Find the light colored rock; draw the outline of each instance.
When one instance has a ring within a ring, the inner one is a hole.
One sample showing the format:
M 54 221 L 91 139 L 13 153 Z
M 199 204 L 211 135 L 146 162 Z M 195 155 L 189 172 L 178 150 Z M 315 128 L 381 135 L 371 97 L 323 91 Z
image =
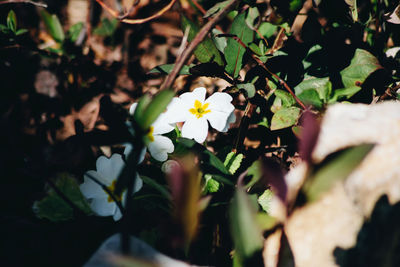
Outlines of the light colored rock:
M 382 195 L 387 194 L 391 204 L 400 201 L 400 102 L 385 102 L 372 105 L 356 104 L 336 104 L 329 107 L 322 121 L 320 135 L 315 149 L 313 153 L 313 159 L 317 162 L 322 161 L 327 155 L 344 148 L 365 143 L 375 143 L 376 145 L 363 161 L 345 181 L 338 182 L 331 190 L 326 193 L 317 201 L 295 211 L 285 224 L 285 231 L 295 259 L 296 266 L 305 267 L 322 266 L 326 267 L 339 266 L 335 263 L 334 252 L 335 248 L 347 249 L 354 247 L 360 229 L 365 219 L 370 216 L 376 202 Z M 304 164 L 300 164 L 290 171 L 285 178 L 289 187 L 289 194 L 298 188 L 305 176 Z M 265 247 L 272 251 L 270 247 L 267 240 Z M 265 248 L 264 257 L 268 254 Z
M 134 237 L 130 237 L 130 251 L 129 256 L 135 259 L 135 260 L 144 263 L 140 266 L 174 267 L 187 267 L 194 266 L 171 258 L 164 255 L 160 253 L 144 242 Z M 83 267 L 109 267 L 120 266 L 112 263 L 117 257 L 114 255 L 121 255 L 121 249 L 120 245 L 121 243 L 120 234 L 115 234 L 108 238 L 92 256 L 89 260 Z

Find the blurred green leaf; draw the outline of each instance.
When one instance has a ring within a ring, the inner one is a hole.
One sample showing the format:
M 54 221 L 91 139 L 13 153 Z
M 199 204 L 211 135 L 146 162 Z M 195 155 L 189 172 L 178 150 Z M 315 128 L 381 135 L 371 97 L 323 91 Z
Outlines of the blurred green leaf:
M 310 76 L 311 77 L 308 77 L 295 87 L 295 92 L 298 97 L 301 94 L 305 91 L 311 89 L 315 89 L 318 94 L 320 99 L 322 99 L 325 103 L 328 101 L 332 91 L 332 85 L 330 81 L 329 82 L 329 77 L 322 78 L 318 78 Z
M 137 121 L 143 130 L 149 129 L 149 128 L 162 112 L 164 112 L 168 105 L 171 101 L 175 94 L 172 90 L 164 90 L 160 92 L 159 92 L 148 105 L 144 111 L 142 117 Z M 138 107 L 139 109 L 139 103 L 138 105 L 137 109 Z
M 262 22 L 259 27 L 258 29 L 261 34 L 266 38 L 270 38 L 276 34 L 276 33 L 279 28 L 277 25 L 272 24 L 268 22 Z
M 203 164 L 212 166 L 213 167 L 223 174 L 230 175 L 229 171 L 227 169 L 222 161 L 216 156 L 208 150 L 205 150 L 201 153 L 203 154 L 202 157 L 205 161 Z
M 214 6 L 207 10 L 207 11 L 204 16 L 204 18 L 207 18 L 212 16 L 218 12 L 226 6 L 230 1 L 231 0 L 227 0 L 227 1 L 220 2 L 215 4 Z
M 289 127 L 295 124 L 297 121 L 300 115 L 300 109 L 296 107 L 289 107 L 287 108 L 283 108 L 277 111 L 273 116 L 271 122 L 271 130 L 277 130 Z
M 144 94 L 139 100 L 137 106 L 133 115 L 133 119 L 139 124 L 140 124 L 145 111 L 151 101 L 151 98 L 149 94 Z
M 231 235 L 234 242 L 235 254 L 239 259 L 240 263 L 252 257 L 263 248 L 263 239 L 262 232 L 256 220 L 256 211 L 248 196 L 241 186 L 238 186 L 229 209 L 231 228 Z
M 146 176 L 141 175 L 140 177 L 143 181 L 146 184 L 156 190 L 160 193 L 161 193 L 161 195 L 167 199 L 171 199 L 170 193 L 169 192 L 166 187 L 158 183 L 158 182 L 151 178 Z
M 306 105 L 311 105 L 317 108 L 317 109 L 321 109 L 323 105 L 322 101 L 321 100 L 317 91 L 313 89 L 308 89 L 301 92 L 301 93 L 297 95 L 300 100 Z
M 17 28 L 17 21 L 15 12 L 12 10 L 10 10 L 7 17 L 7 25 L 10 30 L 15 33 Z
M 218 181 L 214 180 L 212 175 L 208 174 L 207 174 L 204 176 L 205 180 L 205 192 L 208 193 L 214 193 L 218 191 L 220 187 L 220 183 Z
M 362 162 L 365 157 L 372 149 L 375 146 L 371 144 L 365 144 L 350 148 L 349 148 L 339 153 L 339 155 L 323 166 L 311 177 L 307 180 L 303 188 L 304 193 L 307 197 L 308 201 L 314 201 L 318 199 L 322 193 L 330 189 L 336 181 L 343 180 L 348 177 L 355 168 Z
M 36 215 L 40 218 L 45 218 L 51 221 L 55 222 L 64 221 L 68 220 L 73 219 L 73 210 L 71 206 L 67 203 L 52 189 L 50 189 L 47 196 L 41 200 L 34 203 L 33 209 Z M 90 207 L 83 196 L 79 188 L 79 186 L 75 178 L 71 176 L 67 173 L 59 173 L 55 185 L 64 195 L 80 209 L 87 214 L 91 213 Z
M 223 66 L 224 62 L 221 55 L 219 51 L 212 40 L 207 36 L 195 49 L 194 53 L 196 57 L 201 63 L 216 62 L 218 65 Z M 190 27 L 188 38 L 188 42 L 191 42 L 196 36 L 200 29 L 197 25 L 182 15 L 182 28 L 185 33 L 186 27 Z
M 14 33 L 18 36 L 23 34 L 29 31 L 26 29 L 20 29 L 18 30 Z
M 250 83 L 241 83 L 243 84 L 238 84 L 235 86 L 239 89 L 241 89 L 245 91 L 247 95 L 248 98 L 251 98 L 255 96 L 256 89 L 254 84 Z
M 262 230 L 262 231 L 266 231 L 270 230 L 276 226 L 279 223 L 277 219 L 276 218 L 271 216 L 266 213 L 262 212 L 259 212 L 257 215 L 256 220 L 259 226 Z
M 345 87 L 346 88 L 357 86 L 361 88 L 362 84 L 369 75 L 378 69 L 382 68 L 378 61 L 376 57 L 375 57 L 369 52 L 365 50 L 360 49 L 356 49 L 355 55 L 354 55 L 349 66 L 341 71 L 342 80 Z
M 49 33 L 55 41 L 59 42 L 63 42 L 65 38 L 64 32 L 61 24 L 58 18 L 55 14 L 52 15 L 45 10 L 41 10 L 41 15 L 47 29 Z
M 155 67 L 148 72 L 148 74 L 156 73 L 167 74 L 171 73 L 174 67 L 174 64 L 163 64 L 165 65 L 160 65 Z M 179 73 L 179 75 L 189 75 L 191 74 L 189 70 L 190 70 L 191 67 L 195 66 L 194 64 L 188 65 L 190 66 L 185 65 L 182 67 Z
M 113 19 L 103 18 L 100 25 L 94 29 L 93 33 L 100 36 L 107 37 L 112 36 L 118 27 L 118 20 L 114 18 Z
M 234 174 L 240 166 L 243 159 L 243 154 L 239 153 L 240 154 L 236 154 L 235 152 L 232 152 L 228 153 L 224 162 L 225 167 L 228 169 L 229 173 Z
M 72 25 L 68 31 L 68 35 L 71 42 L 76 42 L 83 28 L 84 24 L 81 22 L 80 22 L 73 25 Z
M 224 51 L 225 59 L 227 63 L 225 69 L 227 73 L 236 78 L 238 75 L 242 67 L 242 59 L 245 52 L 245 48 L 240 45 L 237 41 L 232 38 L 228 38 L 227 45 Z M 240 38 L 243 43 L 247 45 L 253 41 L 253 32 L 247 25 L 245 21 L 246 17 L 245 12 L 236 16 L 233 22 L 229 33 L 235 35 Z
M 266 189 L 263 193 L 263 194 L 258 197 L 258 202 L 264 211 L 268 213 L 270 212 L 271 203 L 273 195 L 273 193 L 270 189 Z

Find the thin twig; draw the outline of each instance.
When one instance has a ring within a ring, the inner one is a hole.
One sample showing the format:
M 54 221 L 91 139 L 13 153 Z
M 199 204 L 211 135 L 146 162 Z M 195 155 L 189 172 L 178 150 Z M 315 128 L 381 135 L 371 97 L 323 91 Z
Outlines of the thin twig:
M 141 24 L 149 21 L 159 17 L 161 16 L 171 8 L 175 4 L 176 0 L 171 0 L 171 2 L 155 14 L 146 18 L 140 19 L 134 19 L 122 18 L 125 16 L 120 16 L 119 12 L 113 9 L 107 5 L 101 0 L 97 0 L 95 1 L 99 4 L 107 11 L 113 16 L 118 19 L 120 19 L 120 23 L 121 22 L 129 24 Z
M 236 137 L 234 148 L 233 147 L 232 152 L 236 153 L 239 151 L 239 147 L 243 144 L 248 128 L 250 121 L 250 119 L 256 109 L 256 106 L 249 101 L 246 106 L 246 108 L 243 116 L 241 119 L 240 124 L 238 129 L 238 133 Z
M 47 8 L 47 4 L 43 3 L 33 2 L 35 1 L 23 0 L 10 0 L 8 1 L 0 1 L 0 5 L 7 4 L 21 3 L 30 4 L 40 7 Z
M 205 24 L 198 33 L 182 54 L 176 59 L 173 70 L 166 78 L 160 88 L 160 91 L 171 87 L 176 77 L 183 66 L 199 43 L 203 41 L 203 40 L 211 30 L 230 10 L 237 4 L 238 0 L 231 0 L 216 16 Z
M 246 45 L 242 42 L 240 38 L 239 39 L 236 35 L 230 34 L 220 34 L 216 36 L 219 37 L 230 37 L 237 41 L 238 43 L 248 51 L 250 51 L 250 54 L 253 59 L 265 70 L 276 79 L 277 79 L 281 86 L 283 86 L 294 98 L 299 105 L 305 110 L 307 109 L 306 107 L 298 97 L 294 94 L 293 90 L 289 87 L 287 83 L 276 74 L 270 71 L 261 60 L 252 53 L 251 52 Z

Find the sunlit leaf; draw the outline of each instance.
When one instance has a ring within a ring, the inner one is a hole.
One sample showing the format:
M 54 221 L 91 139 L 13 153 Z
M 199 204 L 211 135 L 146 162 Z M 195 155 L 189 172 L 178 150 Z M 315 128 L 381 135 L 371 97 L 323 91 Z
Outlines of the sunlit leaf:
M 17 26 L 17 21 L 15 12 L 12 10 L 10 10 L 7 17 L 7 25 L 8 27 L 12 32 L 16 32 Z
M 218 65 L 223 66 L 224 62 L 221 55 L 219 51 L 212 40 L 207 36 L 195 49 L 194 53 L 197 59 L 202 63 L 212 62 L 213 61 L 217 63 Z M 182 27 L 184 32 L 188 26 L 190 28 L 188 38 L 189 42 L 193 41 L 200 29 L 197 25 L 188 19 L 184 16 L 182 16 Z
M 297 121 L 299 117 L 300 113 L 300 109 L 296 107 L 290 107 L 286 108 L 283 108 L 277 111 L 273 116 L 271 122 L 271 130 L 277 130 L 289 127 L 295 124 Z
M 340 72 L 342 79 L 345 88 L 357 86 L 360 87 L 365 80 L 370 74 L 379 69 L 382 68 L 378 61 L 376 57 L 375 57 L 369 52 L 365 50 L 360 49 L 356 49 L 354 56 L 351 61 L 350 65 L 346 68 Z
M 239 89 L 241 89 L 245 91 L 247 95 L 248 98 L 251 98 L 255 96 L 256 89 L 254 84 L 250 83 L 245 83 L 243 84 L 238 84 L 235 86 Z
M 243 159 L 243 154 L 239 153 L 240 154 L 236 154 L 235 152 L 230 152 L 226 157 L 224 164 L 228 170 L 231 174 L 234 174 L 240 166 Z
M 228 38 L 227 45 L 224 51 L 225 59 L 227 63 L 225 70 L 234 77 L 237 77 L 242 66 L 242 61 L 245 50 L 237 41 L 232 38 Z M 253 32 L 247 25 L 245 21 L 246 17 L 245 12 L 236 16 L 233 22 L 229 33 L 235 35 L 240 38 L 243 43 L 247 45 L 253 41 Z
M 313 106 L 318 109 L 321 109 L 323 104 L 321 100 L 317 91 L 313 89 L 308 89 L 301 92 L 301 93 L 297 95 L 300 100 L 306 105 L 310 105 Z
M 266 189 L 263 194 L 258 197 L 258 202 L 264 211 L 268 213 L 270 212 L 270 208 L 273 195 L 272 191 L 270 189 Z
M 222 9 L 229 4 L 230 0 L 228 0 L 221 2 L 217 3 L 212 7 L 205 13 L 204 18 L 207 18 L 212 16 L 217 13 Z
M 308 77 L 299 84 L 294 88 L 295 90 L 296 95 L 298 96 L 303 93 L 303 91 L 309 90 L 310 89 L 314 89 L 317 93 L 318 91 L 319 98 L 323 100 L 325 102 L 327 102 L 330 96 L 332 89 L 332 85 L 330 81 L 329 82 L 329 77 L 322 78 L 312 77 Z
M 41 10 L 41 15 L 48 31 L 55 41 L 59 42 L 63 42 L 65 38 L 64 32 L 61 24 L 58 18 L 55 14 L 51 14 L 49 13 L 45 10 Z
M 205 192 L 208 193 L 214 193 L 218 191 L 220 187 L 220 183 L 218 181 L 214 180 L 212 175 L 208 174 L 207 174 L 204 176 L 205 180 Z

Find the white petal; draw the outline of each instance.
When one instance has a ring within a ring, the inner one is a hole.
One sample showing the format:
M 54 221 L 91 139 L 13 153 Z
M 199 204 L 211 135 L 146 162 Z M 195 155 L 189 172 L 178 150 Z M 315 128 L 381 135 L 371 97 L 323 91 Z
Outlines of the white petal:
M 226 126 L 229 115 L 230 114 L 222 112 L 216 111 L 215 110 L 208 113 L 203 116 L 209 121 L 211 126 L 215 129 L 219 131 L 222 131 Z
M 134 183 L 133 193 L 135 193 L 139 191 L 142 187 L 143 186 L 143 182 L 139 175 L 137 174 L 136 173 L 135 185 Z
M 127 142 L 128 143 L 123 143 L 123 144 L 125 147 L 123 154 L 125 155 L 125 159 L 127 160 L 129 155 L 132 151 L 134 149 L 131 143 Z M 139 157 L 139 159 L 138 164 L 142 163 L 145 157 L 146 152 L 146 148 L 143 148 Z
M 154 129 L 153 134 L 155 135 L 160 134 L 164 134 L 172 131 L 173 129 L 174 131 L 174 126 L 169 123 L 168 116 L 169 116 L 166 111 L 165 113 L 161 113 L 160 115 L 152 125 Z
M 91 170 L 91 171 L 86 172 L 84 175 L 84 182 L 79 186 L 82 193 L 84 197 L 88 199 L 91 198 L 102 197 L 106 196 L 106 192 L 102 189 L 102 187 L 90 178 L 87 176 L 89 175 L 93 177 L 103 183 L 105 182 L 101 180 L 104 179 L 98 175 L 96 171 Z
M 168 107 L 165 115 L 165 119 L 167 123 L 173 124 L 173 123 L 186 121 L 187 119 L 191 114 L 189 111 L 190 107 L 189 104 L 180 99 L 175 97 L 172 100 Z
M 138 103 L 133 103 L 130 107 L 129 112 L 132 116 L 133 115 Z
M 108 201 L 108 197 L 103 197 L 105 198 L 95 198 L 88 202 L 92 210 L 96 215 L 101 216 L 113 216 L 115 213 L 115 209 L 117 209 L 117 206 L 115 202 L 110 202 Z
M 202 103 L 204 103 L 205 98 L 206 94 L 206 88 L 202 87 L 198 87 L 191 92 L 188 92 L 181 95 L 178 97 L 181 99 L 191 107 L 194 107 L 194 102 L 197 100 L 201 102 Z
M 224 128 L 221 132 L 227 132 L 230 127 L 230 123 L 231 124 L 236 122 L 236 116 L 234 110 L 229 116 L 227 120 L 227 122 Z
M 148 147 L 150 153 L 153 158 L 159 161 L 164 161 L 168 159 L 168 154 L 166 153 L 172 153 L 174 150 L 174 146 L 171 140 L 168 138 L 164 136 L 158 135 L 154 135 L 154 141 L 149 144 Z
M 205 103 L 209 103 L 208 109 L 212 110 L 211 111 L 211 112 L 216 111 L 224 112 L 229 114 L 234 110 L 234 106 L 231 104 L 232 98 L 229 94 L 225 93 L 217 92 L 206 99 Z
M 105 185 L 109 186 L 112 182 L 114 178 L 113 179 L 114 174 L 113 173 L 113 169 L 112 165 L 113 165 L 112 161 L 108 158 L 104 156 L 100 156 L 96 161 L 96 169 L 99 176 L 101 176 L 101 178 Z
M 205 140 L 207 136 L 208 132 L 208 125 L 207 121 L 204 117 L 200 118 L 192 117 L 185 122 L 182 128 L 182 137 L 193 139 L 199 143 L 203 143 Z
M 121 219 L 122 218 L 122 214 L 119 208 L 118 207 L 117 205 L 117 209 L 116 207 L 115 212 L 113 216 L 114 221 L 117 221 Z

